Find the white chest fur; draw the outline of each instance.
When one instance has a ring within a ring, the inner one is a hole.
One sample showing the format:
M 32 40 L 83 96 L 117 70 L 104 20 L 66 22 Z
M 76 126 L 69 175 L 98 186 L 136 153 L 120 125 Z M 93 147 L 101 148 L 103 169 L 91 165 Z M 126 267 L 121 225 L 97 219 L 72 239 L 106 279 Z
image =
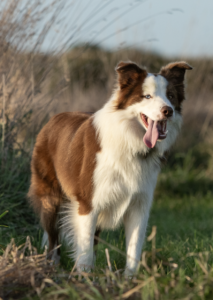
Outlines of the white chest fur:
M 115 228 L 122 220 L 124 215 L 131 207 L 132 201 L 133 203 L 137 197 L 137 201 L 141 201 L 146 206 L 148 200 L 150 207 L 152 200 L 154 191 L 158 175 L 160 168 L 153 157 L 144 158 L 138 155 L 132 156 L 123 154 L 123 156 L 116 155 L 107 151 L 102 151 L 97 154 L 97 166 L 94 175 L 94 194 L 92 202 L 93 209 L 99 214 L 98 219 L 97 226 L 103 228 Z
M 143 142 L 143 138 L 145 130 L 138 120 L 138 116 L 140 111 L 140 103 L 131 106 L 124 110 L 114 110 L 114 102 L 117 96 L 115 92 L 110 101 L 100 110 L 95 114 L 93 123 L 100 141 L 101 150 L 96 157 L 96 166 L 93 177 L 94 189 L 94 193 L 92 201 L 93 210 L 98 214 L 98 226 L 104 228 L 114 228 L 119 224 L 125 214 L 132 205 L 135 200 L 145 202 L 144 205 L 148 208 L 150 207 L 160 168 L 158 162 L 158 157 L 163 156 L 164 152 L 169 149 L 178 134 L 182 119 L 179 114 L 175 114 L 172 122 L 168 122 L 168 134 L 166 139 L 161 142 L 157 142 L 155 149 L 155 153 L 151 154 L 149 149 Z

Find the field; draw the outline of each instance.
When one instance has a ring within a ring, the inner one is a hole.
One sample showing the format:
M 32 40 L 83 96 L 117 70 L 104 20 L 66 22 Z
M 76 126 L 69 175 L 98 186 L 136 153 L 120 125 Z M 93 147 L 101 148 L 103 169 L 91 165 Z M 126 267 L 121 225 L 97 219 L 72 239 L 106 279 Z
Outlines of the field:
M 213 299 L 213 149 L 212 127 L 213 113 L 212 95 L 213 87 L 213 58 L 177 58 L 168 59 L 158 54 L 135 48 L 126 48 L 111 52 L 96 45 L 78 45 L 63 52 L 42 53 L 36 44 L 32 51 L 27 48 L 25 40 L 30 40 L 32 32 L 26 35 L 26 28 L 32 28 L 42 16 L 34 14 L 35 18 L 29 18 L 27 9 L 20 18 L 15 18 L 19 2 L 8 1 L 8 10 L 0 14 L 0 22 L 3 32 L 0 38 L 0 192 L 0 299 L 152 299 Z M 147 230 L 147 239 L 142 252 L 140 270 L 137 277 L 125 279 L 122 274 L 125 264 L 125 239 L 123 227 L 115 231 L 102 232 L 97 249 L 97 259 L 94 273 L 80 275 L 75 273 L 73 262 L 68 257 L 67 249 L 62 244 L 62 257 L 60 266 L 53 266 L 46 258 L 46 249 L 41 249 L 42 230 L 38 220 L 29 206 L 26 197 L 30 179 L 30 160 L 37 133 L 51 116 L 63 111 L 97 111 L 109 97 L 115 82 L 115 65 L 122 60 L 131 60 L 146 66 L 150 72 L 158 72 L 161 67 L 169 62 L 184 59 L 195 68 L 187 76 L 187 99 L 183 106 L 184 125 L 179 138 L 171 151 L 159 177 Z M 6 41 L 17 38 L 17 46 Z M 45 38 L 44 32 L 39 38 Z
M 15 261 L 14 254 L 15 250 L 14 245 L 9 251 L 6 271 L 8 276 L 4 277 L 3 299 L 58 299 L 120 299 L 124 298 L 139 299 L 212 299 L 213 293 L 213 235 L 212 231 L 213 191 L 213 186 L 210 178 L 212 158 L 208 152 L 208 144 L 205 148 L 206 152 L 202 153 L 203 145 L 197 145 L 186 152 L 175 152 L 171 153 L 168 164 L 164 167 L 159 178 L 149 222 L 147 236 L 151 234 L 153 226 L 156 226 L 157 233 L 151 241 L 147 241 L 144 247 L 142 265 L 137 279 L 126 281 L 116 271 L 124 268 L 125 256 L 120 251 L 125 252 L 125 243 L 124 232 L 122 228 L 113 232 L 103 232 L 98 247 L 97 261 L 94 278 L 89 273 L 84 282 L 73 274 L 73 278 L 68 280 L 69 273 L 73 266 L 73 262 L 68 259 L 66 249 L 63 247 L 61 266 L 52 271 L 53 267 L 44 262 L 41 266 L 40 278 L 34 269 L 39 269 L 39 264 L 35 263 L 31 270 L 35 277 L 35 285 L 31 287 L 31 281 L 26 283 L 25 273 L 22 274 L 22 268 L 26 270 L 30 255 L 29 249 L 25 251 L 25 258 Z M 7 214 L 1 218 L 1 225 L 9 227 L 1 227 L 0 233 L 1 255 L 6 252 L 5 249 L 13 237 L 17 246 L 24 244 L 27 236 L 29 236 L 33 247 L 37 247 L 38 253 L 44 253 L 40 246 L 42 231 L 37 220 L 27 204 L 26 197 L 30 177 L 29 166 L 29 156 L 25 153 L 17 154 L 14 149 L 2 166 L 1 179 L 1 193 L 0 212 L 8 210 Z M 11 273 L 10 268 L 14 271 L 16 267 L 25 279 L 21 280 L 21 274 L 18 280 L 19 284 L 15 283 Z M 105 248 L 109 249 L 110 260 L 112 265 L 112 273 L 107 271 L 108 267 L 105 252 Z M 41 293 L 38 288 L 42 285 L 42 279 L 46 284 Z M 2 277 L 5 271 L 1 269 L 0 274 Z M 135 286 L 137 293 L 133 295 L 134 289 Z M 95 278 L 95 283 L 90 282 Z M 31 250 L 35 255 L 35 249 Z M 2 256 L 0 263 L 4 261 Z

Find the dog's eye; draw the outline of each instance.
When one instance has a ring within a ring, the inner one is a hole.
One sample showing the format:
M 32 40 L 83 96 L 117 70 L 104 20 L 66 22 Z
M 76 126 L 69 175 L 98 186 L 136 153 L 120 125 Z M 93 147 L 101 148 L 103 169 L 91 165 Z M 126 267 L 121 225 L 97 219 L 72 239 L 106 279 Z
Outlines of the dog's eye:
M 169 94 L 168 97 L 171 101 L 173 99 L 173 95 L 171 94 Z
M 151 98 L 151 95 L 147 94 L 149 95 L 145 95 L 144 98 L 149 99 Z

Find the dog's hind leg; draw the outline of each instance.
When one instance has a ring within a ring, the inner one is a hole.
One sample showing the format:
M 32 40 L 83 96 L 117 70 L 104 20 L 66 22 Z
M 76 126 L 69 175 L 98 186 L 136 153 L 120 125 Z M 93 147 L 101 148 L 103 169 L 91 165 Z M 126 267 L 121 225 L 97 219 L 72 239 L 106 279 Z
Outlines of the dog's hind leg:
M 59 201 L 53 196 L 51 196 L 47 195 L 49 196 L 44 196 L 40 199 L 42 204 L 40 218 L 41 216 L 41 223 L 44 229 L 48 236 L 48 250 L 49 254 L 48 255 L 55 263 L 59 263 L 60 257 L 60 248 L 55 249 L 59 244 L 58 223 L 57 225 L 58 217 L 59 205 L 57 205 Z
M 56 196 L 42 193 L 43 195 L 39 194 L 39 189 L 32 184 L 28 193 L 29 200 L 36 213 L 38 214 L 40 218 L 41 224 L 44 230 L 44 235 L 42 241 L 42 248 L 46 245 L 48 246 L 48 257 L 56 261 L 54 262 L 59 262 L 60 249 L 52 250 L 59 245 L 58 228 L 58 214 L 60 206 L 60 196 Z M 44 188 L 42 191 L 44 192 Z

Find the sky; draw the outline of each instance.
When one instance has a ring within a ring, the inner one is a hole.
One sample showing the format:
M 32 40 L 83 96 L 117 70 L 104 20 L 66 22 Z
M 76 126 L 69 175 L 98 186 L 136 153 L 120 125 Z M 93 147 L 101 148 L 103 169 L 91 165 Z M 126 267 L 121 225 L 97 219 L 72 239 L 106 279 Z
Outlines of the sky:
M 73 46 L 79 43 L 88 42 L 110 49 L 117 49 L 121 47 L 137 47 L 158 52 L 166 56 L 213 56 L 213 1 L 209 0 L 106 0 L 67 0 L 65 9 L 61 12 L 61 22 L 55 25 L 49 36 L 45 41 L 43 48 L 49 50 L 51 46 L 50 40 L 54 39 L 56 45 L 63 47 L 65 43 Z

